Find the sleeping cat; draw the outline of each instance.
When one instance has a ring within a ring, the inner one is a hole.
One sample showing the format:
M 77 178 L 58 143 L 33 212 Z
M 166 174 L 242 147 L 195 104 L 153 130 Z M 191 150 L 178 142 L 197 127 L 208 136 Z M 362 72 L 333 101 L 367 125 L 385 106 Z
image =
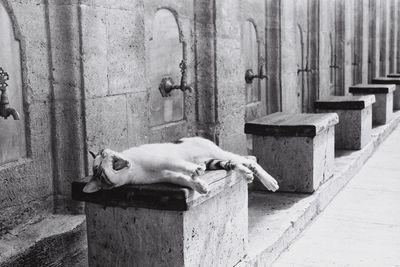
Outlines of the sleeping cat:
M 255 162 L 246 158 L 223 150 L 209 140 L 198 137 L 192 137 L 190 138 L 183 138 L 173 143 L 149 144 L 131 148 L 120 153 L 107 149 L 101 150 L 96 156 L 92 151 L 91 153 L 94 158 L 93 165 L 93 175 L 91 179 L 84 188 L 83 191 L 87 193 L 95 192 L 101 189 L 109 189 L 121 186 L 125 184 L 149 184 L 163 182 L 167 182 L 176 184 L 191 188 L 204 195 L 209 192 L 208 184 L 197 177 L 205 173 L 206 169 L 210 170 L 219 169 L 233 170 L 239 172 L 249 182 L 252 182 L 254 173 L 264 185 L 267 188 L 272 191 L 276 191 L 279 187 L 275 179 L 270 176 L 262 167 Z

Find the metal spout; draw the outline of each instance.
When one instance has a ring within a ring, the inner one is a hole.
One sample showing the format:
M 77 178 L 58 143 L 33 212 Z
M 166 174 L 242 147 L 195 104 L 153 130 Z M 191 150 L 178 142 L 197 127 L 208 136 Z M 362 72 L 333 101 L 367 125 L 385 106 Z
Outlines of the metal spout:
M 180 90 L 183 92 L 187 91 L 192 92 L 193 92 L 193 88 L 187 84 L 187 65 L 186 48 L 186 44 L 187 43 L 183 42 L 183 58 L 180 64 L 179 63 L 179 67 L 181 71 L 181 79 L 180 84 L 175 84 L 172 78 L 170 77 L 166 77 L 162 79 L 160 84 L 159 86 L 159 90 L 162 96 L 163 97 L 167 97 L 171 96 L 171 91 L 174 90 Z
M 267 79 L 268 78 L 265 74 L 264 72 L 264 68 L 263 63 L 262 63 L 259 68 L 258 73 L 259 74 L 255 75 L 252 69 L 247 69 L 245 73 L 245 80 L 247 84 L 251 84 L 254 78 L 257 78 L 261 80 L 263 79 Z
M 9 76 L 7 72 L 5 72 L 0 66 L 0 89 L 1 93 L 0 102 L 0 117 L 2 117 L 6 119 L 11 115 L 12 116 L 14 120 L 20 120 L 20 117 L 18 112 L 14 109 L 9 107 L 9 102 L 8 97 L 6 91 L 6 87 L 9 85 L 5 82 L 9 80 Z
M 0 115 L 6 119 L 11 115 L 12 116 L 14 120 L 20 120 L 20 116 L 18 112 L 15 109 L 11 108 L 6 108 L 4 111 L 4 112 L 5 113 Z

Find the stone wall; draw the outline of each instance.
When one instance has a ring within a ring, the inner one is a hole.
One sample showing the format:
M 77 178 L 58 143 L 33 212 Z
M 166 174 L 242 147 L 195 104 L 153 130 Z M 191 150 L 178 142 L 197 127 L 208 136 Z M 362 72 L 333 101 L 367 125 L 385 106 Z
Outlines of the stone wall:
M 246 138 L 243 132 L 244 122 L 276 111 L 299 112 L 313 112 L 313 100 L 326 96 L 346 94 L 350 84 L 399 70 L 399 1 L 289 0 L 198 0 L 194 1 L 176 0 L 67 0 L 34 0 L 30 1 L 0 0 L 1 4 L 10 16 L 14 37 L 20 44 L 22 93 L 19 100 L 14 94 L 10 99 L 11 104 L 20 102 L 26 145 L 18 159 L 2 164 L 0 170 L 0 235 L 41 212 L 80 212 L 80 206 L 70 200 L 70 182 L 90 175 L 91 163 L 87 151 L 107 147 L 118 150 L 149 142 L 171 141 L 184 136 L 201 135 L 213 140 L 226 149 L 243 154 L 247 153 Z M 242 40 L 245 22 L 252 22 L 256 32 L 259 58 L 258 63 L 265 61 L 266 79 L 259 82 L 260 99 L 246 104 L 245 64 L 247 51 Z M 176 83 L 180 82 L 179 64 L 185 53 L 187 58 L 187 80 L 194 92 L 174 91 L 172 98 L 162 98 L 158 90 L 161 78 L 171 76 Z M 157 20 L 157 15 L 169 18 L 169 24 L 164 25 Z M 7 127 L 2 121 L 0 128 Z

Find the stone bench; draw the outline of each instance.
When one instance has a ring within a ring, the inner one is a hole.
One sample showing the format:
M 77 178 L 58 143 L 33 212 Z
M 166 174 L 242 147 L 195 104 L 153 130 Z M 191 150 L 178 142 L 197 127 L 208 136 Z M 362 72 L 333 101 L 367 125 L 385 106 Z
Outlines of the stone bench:
M 189 189 L 170 184 L 136 185 L 126 185 L 115 189 L 88 194 L 82 191 L 85 183 L 76 182 L 72 183 L 72 196 L 74 200 L 87 202 L 85 209 L 87 224 L 89 266 L 233 266 L 245 256 L 248 242 L 248 200 L 247 184 L 242 177 L 234 173 L 219 170 L 208 172 L 201 177 L 210 184 L 210 194 L 202 195 Z
M 331 177 L 333 173 L 334 157 L 334 125 L 338 123 L 338 115 L 334 113 L 320 114 L 290 114 L 278 112 L 250 122 L 245 124 L 245 134 L 253 134 L 253 153 L 259 161 L 260 165 L 278 181 L 281 191 L 311 193 L 315 191 L 320 185 Z M 259 183 L 254 185 L 256 190 L 266 190 Z
M 372 105 L 375 101 L 375 95 L 367 95 L 365 96 L 333 96 L 323 100 L 319 100 L 315 102 L 314 106 L 317 112 L 322 113 L 330 113 L 334 112 L 338 114 L 339 118 L 339 123 L 335 127 L 335 148 L 340 149 L 345 149 L 356 150 L 361 149 L 370 142 L 371 138 L 372 124 Z
M 391 84 L 360 84 L 354 85 L 349 87 L 349 92 L 355 95 L 375 95 L 375 102 L 372 106 L 372 125 L 383 125 L 388 123 L 392 119 L 393 115 L 393 92 L 395 89 L 395 85 Z
M 387 77 L 392 78 L 400 78 L 400 73 L 391 73 L 387 75 Z
M 396 77 L 379 77 L 377 78 L 373 78 L 372 80 L 372 84 L 393 84 L 395 85 L 395 89 L 393 93 L 393 109 L 395 110 L 399 110 L 400 108 L 400 77 L 394 78 Z

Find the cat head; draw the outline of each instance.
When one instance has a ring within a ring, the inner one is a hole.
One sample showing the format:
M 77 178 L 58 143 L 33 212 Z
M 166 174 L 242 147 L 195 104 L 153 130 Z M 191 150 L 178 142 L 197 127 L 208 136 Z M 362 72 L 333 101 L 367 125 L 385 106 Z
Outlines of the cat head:
M 82 190 L 86 193 L 91 193 L 99 191 L 101 189 L 106 189 L 106 190 L 123 185 L 127 171 L 132 164 L 119 153 L 109 149 L 103 149 L 96 154 L 91 151 L 90 152 L 93 158 L 93 174 L 90 180 Z

